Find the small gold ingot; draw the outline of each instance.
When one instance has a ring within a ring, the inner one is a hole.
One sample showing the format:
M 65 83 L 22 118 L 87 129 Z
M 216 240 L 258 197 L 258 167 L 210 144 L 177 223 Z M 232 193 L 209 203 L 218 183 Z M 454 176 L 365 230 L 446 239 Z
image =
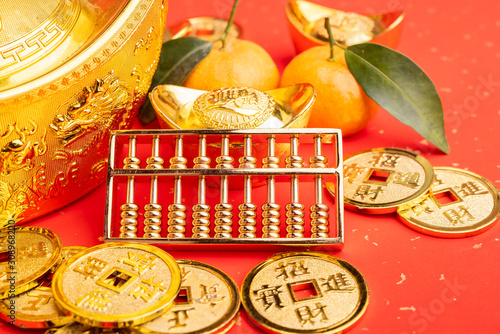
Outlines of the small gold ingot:
M 190 260 L 177 260 L 183 274 L 181 292 L 185 299 L 176 303 L 168 312 L 156 319 L 135 328 L 141 334 L 158 334 L 169 333 L 188 334 L 205 333 L 209 334 L 226 333 L 234 324 L 240 305 L 239 288 L 233 280 L 220 270 L 207 264 Z
M 190 18 L 178 24 L 165 28 L 164 42 L 169 39 L 174 39 L 182 37 L 194 37 L 213 42 L 220 38 L 227 26 L 227 20 L 211 17 L 197 17 L 193 18 Z M 241 38 L 242 30 L 240 26 L 235 22 L 233 21 L 228 34 L 228 38 Z
M 49 230 L 39 227 L 32 226 L 26 227 L 15 227 L 13 225 L 0 231 L 0 253 L 7 254 L 7 260 L 0 262 L 0 299 L 13 297 L 31 289 L 39 285 L 44 278 L 49 274 L 52 268 L 60 262 L 62 247 L 60 239 L 56 234 Z M 8 240 L 14 240 L 15 237 L 15 251 L 10 250 Z M 14 282 L 15 288 L 12 292 L 11 288 L 11 282 Z
M 83 324 L 96 327 L 126 327 L 138 325 L 154 319 L 173 306 L 175 297 L 179 291 L 181 280 L 181 274 L 178 265 L 170 255 L 155 246 L 126 242 L 97 245 L 77 254 L 62 264 L 54 275 L 52 286 L 56 302 L 64 312 Z
M 395 212 L 399 206 L 419 203 L 431 186 L 434 174 L 431 164 L 424 157 L 412 152 L 394 148 L 377 148 L 360 151 L 345 157 L 343 169 L 344 202 L 347 209 L 364 213 L 379 214 Z
M 162 128 L 187 129 L 236 129 L 259 128 L 288 128 L 305 127 L 308 121 L 312 105 L 315 99 L 314 88 L 309 84 L 301 84 L 263 92 L 250 88 L 223 88 L 219 90 L 207 92 L 173 85 L 159 85 L 150 94 L 150 99 Z
M 371 15 L 364 15 L 356 13 L 347 12 L 322 6 L 307 1 L 299 0 L 292 0 L 286 6 L 285 11 L 291 36 L 295 47 L 298 53 L 302 52 L 312 47 L 322 45 L 328 45 L 328 35 L 325 26 L 325 18 L 330 17 L 331 29 L 335 39 L 339 43 L 345 46 L 366 42 L 371 42 L 381 44 L 394 49 L 398 44 L 401 33 L 404 14 L 402 11 L 396 11 Z
M 340 333 L 352 326 L 358 321 L 367 308 L 369 295 L 367 284 L 360 272 L 350 264 L 345 261 L 323 253 L 311 252 L 289 252 L 275 255 L 256 266 L 245 278 L 242 284 L 241 291 L 242 304 L 250 317 L 258 327 L 268 333 L 294 334 L 299 333 L 309 334 L 320 333 Z
M 422 233 L 438 237 L 451 238 L 467 237 L 481 233 L 492 227 L 496 222 L 500 214 L 500 195 L 498 189 L 488 180 L 472 172 L 450 167 L 434 167 L 434 181 L 428 194 L 418 202 L 410 205 L 403 205 L 399 207 L 397 212 L 400 219 L 405 225 Z

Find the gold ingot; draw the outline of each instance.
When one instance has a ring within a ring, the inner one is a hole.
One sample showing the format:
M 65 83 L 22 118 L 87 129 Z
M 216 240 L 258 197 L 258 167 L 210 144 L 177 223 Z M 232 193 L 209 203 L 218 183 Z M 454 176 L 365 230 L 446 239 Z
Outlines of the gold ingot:
M 12 225 L 0 232 L 0 253 L 6 254 L 7 258 L 0 263 L 0 299 L 11 298 L 38 286 L 49 273 L 52 267 L 58 264 L 61 258 L 61 253 L 62 245 L 59 237 L 51 231 L 40 227 L 16 227 Z
M 401 33 L 404 16 L 403 11 L 397 11 L 371 15 L 363 15 L 356 13 L 347 12 L 318 5 L 307 1 L 299 0 L 292 0 L 286 6 L 285 11 L 291 36 L 295 47 L 298 53 L 315 46 L 324 45 L 328 45 L 328 35 L 324 26 L 325 18 L 329 16 L 332 28 L 332 32 L 336 41 L 340 44 L 346 46 L 366 42 L 371 42 L 381 44 L 394 49 L 398 44 Z
M 173 258 L 168 254 L 160 249 L 153 246 L 133 243 L 117 242 L 92 247 L 75 255 L 63 263 L 54 275 L 52 287 L 54 292 L 54 298 L 62 310 L 73 317 L 76 321 L 90 326 L 106 328 L 114 327 L 119 328 L 138 325 L 154 319 L 173 306 L 174 300 L 179 290 L 181 279 L 179 267 Z
M 180 334 L 190 334 L 203 333 L 207 334 L 226 333 L 234 324 L 240 305 L 240 300 L 238 286 L 228 275 L 214 267 L 204 263 L 190 260 L 177 260 L 182 274 L 182 282 L 180 292 L 173 308 L 158 318 L 135 328 L 139 333 L 150 334 L 175 333 Z
M 419 202 L 409 206 L 401 206 L 397 212 L 402 222 L 409 227 L 422 233 L 438 237 L 451 238 L 467 237 L 481 233 L 493 226 L 500 214 L 500 195 L 498 190 L 489 180 L 469 171 L 448 167 L 434 167 L 435 176 L 433 184 L 428 194 Z
M 310 252 L 290 252 L 276 255 L 266 260 L 253 269 L 244 279 L 241 290 L 242 304 L 252 320 L 263 330 L 268 333 L 293 334 L 340 333 L 354 325 L 364 313 L 368 304 L 369 294 L 367 285 L 363 277 L 357 269 L 347 262 L 324 253 Z
M 166 28 L 165 30 L 164 41 L 171 39 L 174 39 L 182 37 L 195 37 L 213 42 L 220 38 L 226 28 L 228 21 L 224 19 L 212 17 L 197 17 L 193 18 L 190 18 L 175 25 Z M 237 23 L 233 22 L 228 33 L 228 38 L 241 38 L 242 34 L 242 29 Z
M 343 168 L 344 203 L 347 209 L 363 213 L 376 214 L 381 214 L 395 212 L 399 206 L 412 204 L 420 201 L 431 186 L 434 174 L 431 164 L 424 157 L 412 152 L 395 148 L 376 148 L 357 152 L 345 157 Z
M 0 195 L 4 200 L 0 205 L 0 227 L 5 226 L 10 219 L 27 221 L 55 210 L 79 198 L 101 184 L 106 175 L 109 136 L 112 130 L 129 128 L 146 95 L 159 58 L 166 16 L 166 0 L 129 0 L 109 1 L 87 0 L 48 0 L 41 2 L 4 2 L 0 9 Z
M 309 84 L 300 84 L 292 86 L 263 92 L 252 88 L 240 87 L 223 88 L 209 92 L 172 85 L 161 85 L 154 88 L 150 95 L 151 102 L 162 128 L 185 129 L 238 129 L 261 128 L 298 128 L 306 126 L 310 116 L 311 107 L 315 99 L 315 92 L 313 86 Z

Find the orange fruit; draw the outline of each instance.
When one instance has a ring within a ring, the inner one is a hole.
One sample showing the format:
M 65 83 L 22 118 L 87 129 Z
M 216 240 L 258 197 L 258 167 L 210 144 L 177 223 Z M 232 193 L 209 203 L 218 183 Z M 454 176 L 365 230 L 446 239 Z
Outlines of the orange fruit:
M 227 39 L 225 48 L 221 50 L 222 42 L 216 42 L 208 56 L 199 63 L 186 79 L 182 86 L 196 89 L 205 90 L 212 90 L 219 89 L 223 87 L 248 87 L 260 90 L 268 90 L 277 88 L 279 84 L 279 73 L 276 65 L 270 55 L 260 46 L 254 42 L 238 39 Z
M 308 127 L 324 127 L 341 129 L 343 136 L 350 136 L 362 130 L 375 115 L 378 109 L 378 105 L 366 95 L 354 78 L 347 67 L 343 50 L 338 47 L 334 47 L 335 61 L 329 61 L 330 53 L 330 46 L 319 46 L 307 50 L 292 59 L 283 72 L 280 85 L 284 87 L 299 83 L 311 83 L 315 88 L 317 97 L 312 109 Z

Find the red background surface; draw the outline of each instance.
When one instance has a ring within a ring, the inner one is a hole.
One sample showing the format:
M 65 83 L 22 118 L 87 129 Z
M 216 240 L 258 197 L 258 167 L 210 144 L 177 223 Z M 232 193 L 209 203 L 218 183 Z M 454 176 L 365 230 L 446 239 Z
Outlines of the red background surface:
M 498 37 L 500 33 L 499 2 L 480 0 L 480 1 L 388 0 L 318 1 L 317 3 L 342 9 L 373 13 L 402 8 L 406 11 L 405 25 L 398 50 L 407 55 L 423 68 L 435 84 L 443 102 L 446 122 L 446 133 L 451 149 L 450 155 L 441 154 L 411 129 L 403 125 L 381 109 L 376 118 L 360 134 L 344 140 L 344 154 L 372 147 L 397 147 L 420 151 L 434 166 L 452 166 L 473 171 L 492 181 L 498 189 L 500 182 L 500 155 L 498 151 L 500 116 L 500 44 Z M 478 236 L 461 239 L 441 239 L 420 234 L 404 226 L 393 215 L 369 216 L 345 211 L 345 248 L 333 254 L 348 261 L 361 271 L 368 283 L 370 291 L 370 302 L 365 315 L 348 333 L 497 333 L 500 329 L 500 290 L 497 285 L 500 272 L 498 257 L 500 253 L 500 229 L 498 225 Z M 287 29 L 284 10 L 287 1 L 241 0 L 235 20 L 243 27 L 245 38 L 256 42 L 268 50 L 281 71 L 295 54 Z M 102 242 L 106 186 L 102 185 L 93 192 L 71 205 L 28 224 L 49 228 L 58 234 L 65 245 L 77 244 L 91 247 Z M 259 252 L 256 248 L 255 252 L 223 252 L 171 251 L 173 257 L 202 261 L 218 267 L 227 273 L 239 284 L 253 267 L 274 253 Z M 188 17 L 205 16 L 229 17 L 232 0 L 170 0 L 167 24 L 174 24 Z M 229 333 L 252 333 L 258 332 L 243 315 Z M 26 331 L 0 323 L 0 333 L 21 333 Z M 486 80 L 494 83 L 485 86 Z

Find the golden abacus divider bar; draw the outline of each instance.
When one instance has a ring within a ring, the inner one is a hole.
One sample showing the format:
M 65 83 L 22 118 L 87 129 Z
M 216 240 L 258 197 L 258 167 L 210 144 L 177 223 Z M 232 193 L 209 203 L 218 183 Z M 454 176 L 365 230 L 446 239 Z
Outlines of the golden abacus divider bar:
M 193 206 L 192 221 L 192 238 L 198 239 L 199 238 L 210 238 L 210 206 L 206 204 L 206 180 L 204 175 L 200 175 L 198 178 L 198 203 Z M 211 160 L 206 154 L 207 142 L 206 135 L 199 135 L 199 156 L 193 159 L 195 169 L 209 169 Z
M 135 202 L 135 177 L 131 174 L 127 179 L 126 202 L 120 206 L 121 213 L 120 214 L 121 218 L 120 225 L 120 237 L 125 238 L 133 238 L 137 236 L 138 214 L 139 206 L 133 202 Z M 124 169 L 127 170 L 138 170 L 140 167 L 140 159 L 136 157 L 136 150 L 137 140 L 136 136 L 129 136 L 129 144 L 128 157 L 123 159 Z
M 228 201 L 229 180 L 227 175 L 221 174 L 220 179 L 220 202 L 215 207 L 214 238 L 228 239 L 232 237 L 232 206 Z M 234 160 L 229 154 L 229 149 L 230 145 L 229 136 L 223 135 L 221 139 L 221 155 L 216 158 L 217 165 L 216 168 L 223 170 L 233 169 L 232 163 Z
M 151 184 L 150 189 L 150 202 L 144 206 L 144 238 L 157 238 L 161 237 L 162 211 L 162 205 L 158 203 L 158 175 L 153 175 L 150 179 Z M 159 155 L 160 137 L 156 135 L 152 137 L 152 154 L 147 160 L 147 169 L 162 169 L 164 161 Z
M 304 206 L 299 201 L 299 179 L 297 174 L 292 174 L 290 178 L 290 202 L 286 206 L 286 224 L 287 238 L 304 238 Z M 290 137 L 290 155 L 286 158 L 287 168 L 295 169 L 303 167 L 303 158 L 298 154 L 299 136 L 293 133 Z
M 180 170 L 163 169 L 153 170 L 145 170 L 147 169 L 135 170 L 117 169 L 110 171 L 110 176 L 151 176 L 155 175 L 162 176 L 242 176 L 248 175 L 253 176 L 264 176 L 268 175 L 275 176 L 291 176 L 292 174 L 301 175 L 313 175 L 317 174 L 330 175 L 339 174 L 334 168 L 310 168 L 304 167 L 302 168 L 257 168 L 253 169 L 247 168 L 219 169 L 214 168 L 208 169 L 202 169 L 188 168 Z
M 239 238 L 256 238 L 256 212 L 257 206 L 252 201 L 252 179 L 251 175 L 244 175 L 244 196 L 243 203 L 239 205 Z M 256 168 L 257 159 L 252 156 L 252 135 L 247 134 L 244 138 L 244 156 L 239 159 L 240 164 L 238 168 L 247 168 L 251 169 Z
M 182 176 L 177 174 L 174 178 L 174 194 L 173 203 L 168 208 L 169 211 L 168 216 L 168 238 L 185 238 L 186 214 L 186 207 L 182 203 Z M 175 135 L 175 156 L 170 159 L 170 169 L 175 170 L 182 170 L 187 168 L 187 159 L 183 155 L 183 135 Z

